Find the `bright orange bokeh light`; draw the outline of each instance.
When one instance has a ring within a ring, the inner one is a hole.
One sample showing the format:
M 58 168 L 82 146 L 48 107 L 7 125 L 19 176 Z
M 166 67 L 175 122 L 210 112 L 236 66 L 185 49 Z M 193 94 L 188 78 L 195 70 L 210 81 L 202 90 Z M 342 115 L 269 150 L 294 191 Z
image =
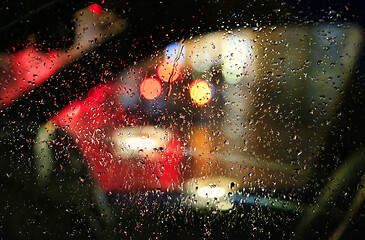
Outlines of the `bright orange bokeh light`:
M 182 63 L 179 61 L 176 62 L 175 69 L 174 66 L 174 59 L 166 59 L 158 66 L 157 73 L 160 79 L 166 82 L 168 82 L 171 75 L 172 75 L 170 82 L 176 81 L 179 78 L 182 66 Z
M 151 100 L 156 98 L 160 95 L 162 91 L 162 87 L 160 81 L 156 79 L 152 78 L 147 78 L 141 83 L 140 87 L 140 91 L 141 93 L 146 99 Z
M 191 98 L 195 104 L 196 103 L 198 106 L 202 106 L 206 104 L 211 100 L 212 94 L 212 90 L 210 86 L 206 81 L 199 79 L 197 80 L 195 80 L 190 86 L 190 94 Z
M 214 169 L 215 164 L 209 164 L 214 161 L 213 146 L 215 146 L 214 139 L 211 133 L 210 129 L 199 126 L 194 127 L 189 139 L 189 143 L 193 150 L 192 153 L 193 158 L 192 165 L 192 169 L 195 176 L 206 176 L 211 173 Z

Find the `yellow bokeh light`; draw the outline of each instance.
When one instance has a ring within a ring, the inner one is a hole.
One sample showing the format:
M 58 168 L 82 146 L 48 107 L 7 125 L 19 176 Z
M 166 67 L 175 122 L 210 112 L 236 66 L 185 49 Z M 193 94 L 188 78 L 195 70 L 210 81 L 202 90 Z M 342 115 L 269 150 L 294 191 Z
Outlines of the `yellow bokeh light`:
M 198 106 L 202 106 L 206 104 L 211 100 L 212 94 L 212 90 L 210 86 L 206 81 L 202 80 L 198 79 L 200 80 L 195 80 L 190 86 L 190 94 L 191 98 L 195 104 L 196 103 Z

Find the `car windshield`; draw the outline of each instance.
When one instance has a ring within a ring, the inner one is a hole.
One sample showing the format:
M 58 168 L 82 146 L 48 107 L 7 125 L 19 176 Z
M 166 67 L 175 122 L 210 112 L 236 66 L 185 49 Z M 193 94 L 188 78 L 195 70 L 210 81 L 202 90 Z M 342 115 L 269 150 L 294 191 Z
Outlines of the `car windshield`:
M 149 1 L 105 0 L 99 2 L 55 0 L 6 1 L 1 7 L 0 92 L 0 174 L 2 190 L 0 235 L 7 239 L 59 238 L 98 239 L 262 239 L 355 239 L 364 237 L 365 218 L 364 193 L 365 113 L 363 41 L 364 37 L 364 5 L 356 1 L 244 1 L 240 0 L 206 1 Z

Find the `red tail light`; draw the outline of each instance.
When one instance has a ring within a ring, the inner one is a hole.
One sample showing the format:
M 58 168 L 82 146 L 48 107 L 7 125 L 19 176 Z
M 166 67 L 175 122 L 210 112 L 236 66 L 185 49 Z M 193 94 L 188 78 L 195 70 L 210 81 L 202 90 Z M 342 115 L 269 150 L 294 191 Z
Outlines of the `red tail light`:
M 154 127 L 148 125 L 148 121 L 145 117 L 128 113 L 113 101 L 113 97 L 117 90 L 117 84 L 105 84 L 96 87 L 90 91 L 87 98 L 72 103 L 61 110 L 59 114 L 51 119 L 55 125 L 62 128 L 75 139 L 79 149 L 82 153 L 88 164 L 94 177 L 105 191 L 131 191 L 160 189 L 164 191 L 174 191 L 182 183 L 183 177 L 182 171 L 183 159 L 182 143 L 176 132 Z

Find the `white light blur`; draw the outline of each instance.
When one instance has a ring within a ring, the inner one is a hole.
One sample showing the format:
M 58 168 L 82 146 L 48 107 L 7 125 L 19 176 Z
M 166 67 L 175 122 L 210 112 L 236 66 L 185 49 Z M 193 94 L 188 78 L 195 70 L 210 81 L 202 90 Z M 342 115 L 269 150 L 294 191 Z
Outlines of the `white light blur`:
M 223 75 L 226 81 L 231 84 L 235 84 L 239 82 L 242 78 L 244 74 L 252 68 L 253 62 L 253 56 L 254 54 L 251 48 L 250 40 L 239 36 L 234 35 L 229 37 L 223 44 L 223 60 L 222 69 Z
M 219 187 L 215 187 L 207 186 L 208 187 L 203 187 L 198 189 L 198 192 L 197 192 L 200 197 L 215 198 L 219 198 L 224 196 L 225 195 L 225 191 L 224 189 Z
M 214 33 L 216 34 L 207 34 L 206 36 L 195 39 L 193 46 L 189 51 L 190 57 L 191 66 L 193 67 L 194 71 L 200 72 L 209 71 L 213 65 L 222 64 L 219 56 L 221 52 L 220 44 L 221 40 L 221 34 Z
M 133 138 L 127 139 L 125 143 L 126 147 L 135 150 L 144 149 L 148 150 L 152 149 L 156 146 L 156 142 L 152 139 L 144 137 L 135 137 Z
M 161 154 L 154 150 L 157 149 L 165 149 L 171 139 L 172 133 L 166 129 L 158 128 L 151 126 L 138 126 L 136 127 L 132 127 L 122 128 L 115 130 L 111 132 L 112 140 L 113 144 L 113 148 L 116 154 L 125 159 L 137 157 L 147 157 L 153 161 L 157 161 L 161 158 Z

